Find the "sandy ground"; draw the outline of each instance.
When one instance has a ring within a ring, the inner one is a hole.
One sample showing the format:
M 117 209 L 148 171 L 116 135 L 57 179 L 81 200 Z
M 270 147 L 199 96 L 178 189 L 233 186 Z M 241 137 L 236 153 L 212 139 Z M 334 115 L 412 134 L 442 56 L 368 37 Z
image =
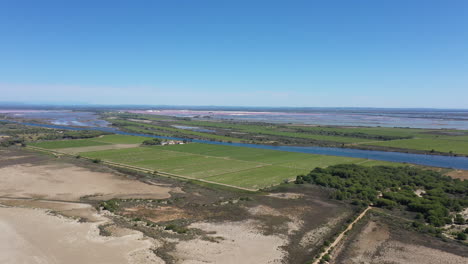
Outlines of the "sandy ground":
M 209 241 L 197 239 L 186 241 L 180 241 L 176 246 L 176 252 L 172 255 L 177 259 L 177 263 L 189 264 L 210 263 L 239 264 L 238 263 L 248 264 L 271 263 L 281 263 L 284 254 L 279 247 L 287 243 L 287 239 L 277 236 L 267 236 L 258 232 L 255 227 L 256 223 L 252 221 L 245 221 L 241 222 L 211 223 L 200 222 L 190 225 L 190 228 L 197 228 L 207 232 L 215 232 L 211 235 L 215 241 Z
M 272 193 L 268 194 L 269 197 L 273 197 L 283 199 L 298 199 L 304 196 L 302 195 L 304 194 L 292 193 Z
M 376 263 L 381 263 L 404 264 L 410 263 L 417 264 L 443 264 L 447 263 L 456 264 L 463 264 L 468 263 L 468 258 L 445 251 L 429 247 L 431 241 L 427 241 L 428 246 L 421 245 L 410 243 L 406 243 L 392 238 L 392 230 L 385 224 L 373 221 L 369 221 L 362 229 L 355 239 L 347 246 L 350 248 L 344 248 L 342 243 L 336 250 L 335 255 L 342 250 L 346 250 L 347 252 L 345 257 L 335 261 L 333 255 L 331 263 Z M 342 262 L 344 258 L 347 262 Z
M 98 212 L 92 205 L 78 202 L 83 195 L 94 199 L 127 198 L 140 198 L 163 199 L 170 197 L 169 191 L 181 191 L 166 185 L 148 184 L 111 173 L 94 171 L 71 164 L 47 162 L 44 166 L 45 157 L 39 158 L 28 154 L 24 156 L 14 155 L 4 150 L 0 156 L 3 165 L 0 169 L 0 244 L 0 263 L 16 264 L 95 263 L 109 264 L 128 263 L 132 264 L 149 263 L 165 263 L 149 249 L 157 245 L 155 241 L 144 237 L 141 232 L 114 226 L 112 236 L 100 236 L 98 227 L 103 224 L 112 224 L 111 220 Z
M 0 204 L 8 206 L 16 207 L 29 208 L 35 208 L 46 209 L 64 216 L 76 219 L 83 219 L 89 222 L 99 222 L 103 220 L 97 213 L 96 209 L 92 206 L 88 204 L 79 203 L 63 202 L 49 201 L 45 201 L 30 199 L 13 199 L 7 198 L 1 199 L 0 197 Z
M 439 250 L 427 247 L 414 245 L 395 241 L 393 241 L 386 244 L 386 248 L 383 250 L 383 254 L 380 256 L 376 256 L 366 262 L 369 263 L 386 263 L 405 264 L 409 263 L 434 264 L 444 264 L 448 263 L 453 264 L 464 264 L 468 263 L 468 258 L 466 258 L 453 254 Z M 361 262 L 356 262 L 354 263 L 363 263 Z
M 110 145 L 102 145 L 94 146 L 82 147 L 66 148 L 56 149 L 56 151 L 71 154 L 75 154 L 83 152 L 89 152 L 107 150 L 116 149 L 133 148 L 138 147 L 141 145 L 139 144 L 112 144 Z
M 468 180 L 468 170 L 454 170 L 445 174 L 448 176 L 449 176 L 453 178 L 457 178 L 463 180 Z
M 163 263 L 153 255 L 147 254 L 147 249 L 152 245 L 149 241 L 142 239 L 141 232 L 121 237 L 99 237 L 96 223 L 80 223 L 69 219 L 48 214 L 45 210 L 24 208 L 0 208 L 0 231 L 2 235 L 0 242 L 0 263 L 8 263 L 13 264 L 17 263 L 40 264 L 46 263 L 50 264 L 61 263 L 75 264 L 90 263 L 110 264 L 139 263 L 143 260 L 147 263 Z
M 138 206 L 140 207 L 125 208 L 122 215 L 127 215 L 140 216 L 145 218 L 155 223 L 170 221 L 178 219 L 188 218 L 189 216 L 182 210 L 178 208 L 169 206 L 162 206 L 155 208 L 147 208 L 142 206 Z
M 238 195 L 196 187 L 191 185 L 184 186 L 184 191 L 176 184 L 152 182 L 144 183 L 118 174 L 96 171 L 73 164 L 64 159 L 57 160 L 45 155 L 34 155 L 21 151 L 0 153 L 0 242 L 0 263 L 24 264 L 61 263 L 118 263 L 165 263 L 160 257 L 172 263 L 187 264 L 210 263 L 303 263 L 305 250 L 315 246 L 308 241 L 296 246 L 304 235 L 313 236 L 317 241 L 330 230 L 317 231 L 324 223 L 321 219 L 331 222 L 341 209 L 335 205 L 322 200 L 315 189 L 304 194 L 289 192 L 272 194 L 247 201 L 240 201 Z M 116 215 L 106 211 L 99 213 L 87 199 L 105 200 L 113 198 L 136 198 L 119 201 L 122 206 Z M 172 221 L 189 229 L 187 233 L 180 234 L 163 228 Z M 170 198 L 175 198 L 164 203 L 155 200 Z M 160 225 L 149 227 L 147 220 Z M 6 161 L 2 157 L 19 157 Z M 154 201 L 145 201 L 138 198 L 149 198 Z M 146 236 L 132 228 L 145 232 Z M 134 221 L 138 217 L 145 221 Z M 236 203 L 228 203 L 232 198 Z M 99 229 L 105 236 L 99 235 Z M 309 233 L 313 228 L 314 234 Z
M 160 199 L 169 198 L 171 189 L 172 188 L 147 184 L 115 175 L 110 173 L 96 172 L 83 168 L 72 165 L 56 164 L 32 166 L 34 165 L 20 164 L 0 168 L 0 196 L 6 197 L 51 199 L 60 200 L 75 201 L 84 196 L 97 196 L 93 199 L 98 199 L 105 200 L 117 197 L 122 198 L 139 198 Z

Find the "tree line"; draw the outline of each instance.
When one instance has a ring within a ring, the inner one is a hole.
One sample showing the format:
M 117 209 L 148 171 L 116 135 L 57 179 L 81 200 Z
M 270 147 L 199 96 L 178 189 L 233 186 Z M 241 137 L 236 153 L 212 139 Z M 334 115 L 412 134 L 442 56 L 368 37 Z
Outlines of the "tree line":
M 463 181 L 445 176 L 435 171 L 421 169 L 407 166 L 399 167 L 380 166 L 368 167 L 352 164 L 330 166 L 326 168 L 316 168 L 306 175 L 297 176 L 295 184 L 311 183 L 326 187 L 333 188 L 332 197 L 339 200 L 351 200 L 354 204 L 365 205 L 371 205 L 391 209 L 398 207 L 417 213 L 416 217 L 435 227 L 439 227 L 448 224 L 464 224 L 465 220 L 458 213 L 468 206 L 468 181 Z M 415 193 L 419 190 L 420 194 Z

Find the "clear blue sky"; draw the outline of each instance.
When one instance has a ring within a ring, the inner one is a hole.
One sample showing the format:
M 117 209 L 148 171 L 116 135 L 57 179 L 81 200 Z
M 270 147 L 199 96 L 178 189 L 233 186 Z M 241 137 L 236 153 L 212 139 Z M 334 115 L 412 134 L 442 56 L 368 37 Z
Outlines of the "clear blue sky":
M 468 0 L 367 0 L 321 0 L 287 1 L 201 0 L 95 1 L 0 0 L 0 101 L 45 102 L 75 102 L 117 104 L 235 105 L 272 106 L 426 107 L 451 108 L 468 108 Z

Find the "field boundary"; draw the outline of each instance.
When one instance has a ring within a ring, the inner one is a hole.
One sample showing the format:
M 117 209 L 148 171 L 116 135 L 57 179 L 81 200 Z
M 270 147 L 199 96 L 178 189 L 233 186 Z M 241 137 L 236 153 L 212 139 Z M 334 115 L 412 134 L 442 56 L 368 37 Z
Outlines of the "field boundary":
M 113 162 L 111 161 L 101 160 L 101 163 L 104 164 L 116 167 L 124 168 L 134 170 L 140 172 L 152 174 L 161 176 L 166 177 L 174 177 L 189 180 L 197 181 L 233 188 L 245 191 L 256 192 L 258 191 L 258 189 L 254 189 L 237 186 L 228 184 L 220 183 L 202 179 L 195 178 L 188 176 L 180 175 L 161 171 L 144 168 L 131 165 Z M 45 152 L 50 153 L 56 156 L 66 156 L 75 157 L 78 155 L 74 154 L 66 153 L 55 150 L 47 149 L 42 148 L 33 146 L 26 146 L 26 148 L 37 151 Z M 92 161 L 96 159 L 81 156 L 80 158 Z

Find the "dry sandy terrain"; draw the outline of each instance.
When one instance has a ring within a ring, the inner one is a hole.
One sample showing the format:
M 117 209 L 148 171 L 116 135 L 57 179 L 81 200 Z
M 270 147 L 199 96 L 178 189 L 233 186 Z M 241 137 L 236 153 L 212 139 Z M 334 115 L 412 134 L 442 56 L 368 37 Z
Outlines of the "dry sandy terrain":
M 98 214 L 95 208 L 88 204 L 79 203 L 50 201 L 46 201 L 31 199 L 22 199 L 0 198 L 0 204 L 12 207 L 32 208 L 36 208 L 49 210 L 57 213 L 64 216 L 76 219 L 83 219 L 90 222 L 99 222 L 103 220 Z
M 50 199 L 72 201 L 77 201 L 80 197 L 87 196 L 96 196 L 95 199 L 100 199 L 105 200 L 117 197 L 122 198 L 141 198 L 162 199 L 170 197 L 171 188 L 147 184 L 115 175 L 110 173 L 96 172 L 80 167 L 72 165 L 60 164 L 38 165 L 19 164 L 0 168 L 0 196 L 5 197 Z
M 2 235 L 0 241 L 0 263 L 8 263 L 12 264 L 19 263 L 38 264 L 49 263 L 53 264 L 58 263 L 78 264 L 87 263 L 113 264 L 140 263 L 141 258 L 151 260 L 144 263 L 161 263 L 154 255 L 148 254 L 148 249 L 152 246 L 151 242 L 143 239 L 141 233 L 135 233 L 121 237 L 99 237 L 96 223 L 82 223 L 61 217 L 47 214 L 46 210 L 23 208 L 10 208 L 0 207 L 0 231 Z
M 280 263 L 284 253 L 279 248 L 287 242 L 287 239 L 277 236 L 270 235 L 270 236 L 260 234 L 255 227 L 255 223 L 251 221 L 244 221 L 242 222 L 210 223 L 195 223 L 190 226 L 192 228 L 197 228 L 207 232 L 215 232 L 212 236 L 215 241 L 209 241 L 197 239 L 186 241 L 181 241 L 177 244 L 175 253 L 173 253 L 178 263 L 188 264 L 211 263 L 215 263 L 236 264 L 241 263 L 245 264 L 274 263 Z
M 449 176 L 453 178 L 457 178 L 463 180 L 468 180 L 468 170 L 454 170 L 445 174 L 448 176 Z
M 316 189 L 301 189 L 304 193 L 283 192 L 270 195 L 240 194 L 223 190 L 212 189 L 165 179 L 145 178 L 145 182 L 129 178 L 100 164 L 93 164 L 84 160 L 64 157 L 59 159 L 20 150 L 0 151 L 0 238 L 0 263 L 24 264 L 87 263 L 176 263 L 187 264 L 210 263 L 302 263 L 331 230 L 330 223 L 335 223 L 348 209 L 320 197 L 325 194 Z M 118 209 L 113 213 L 94 209 L 98 201 L 122 197 L 118 202 Z M 169 225 L 186 228 L 185 232 L 166 230 Z M 320 229 L 327 224 L 327 230 Z M 239 199 L 245 196 L 252 199 Z
M 386 224 L 374 221 L 369 221 L 360 231 L 360 233 L 345 244 L 339 245 L 332 256 L 332 263 L 376 263 L 409 264 L 407 263 L 420 264 L 443 264 L 447 263 L 456 264 L 463 264 L 468 263 L 468 258 L 467 254 L 454 254 L 458 251 L 459 253 L 464 251 L 464 246 L 458 245 L 445 245 L 447 250 L 443 250 L 444 248 L 440 241 L 435 238 L 400 230 L 399 232 L 407 232 L 404 234 L 394 234 L 395 230 Z M 453 249 L 457 247 L 461 248 Z
M 282 199 L 298 199 L 304 196 L 302 195 L 304 194 L 292 193 L 272 193 L 267 195 L 270 197 L 274 197 Z
M 50 162 L 50 158 L 36 156 L 26 152 L 26 156 L 12 155 L 7 151 L 1 151 L 0 156 L 0 231 L 0 263 L 17 264 L 100 263 L 165 263 L 150 250 L 155 244 L 140 232 L 118 227 L 113 229 L 118 236 L 100 236 L 98 226 L 112 221 L 98 212 L 92 205 L 78 202 L 82 196 L 93 196 L 97 199 L 109 199 L 115 197 L 147 198 L 162 199 L 170 197 L 169 191 L 178 191 L 178 189 L 163 185 L 148 184 L 119 175 L 106 172 L 98 172 L 67 163 Z

